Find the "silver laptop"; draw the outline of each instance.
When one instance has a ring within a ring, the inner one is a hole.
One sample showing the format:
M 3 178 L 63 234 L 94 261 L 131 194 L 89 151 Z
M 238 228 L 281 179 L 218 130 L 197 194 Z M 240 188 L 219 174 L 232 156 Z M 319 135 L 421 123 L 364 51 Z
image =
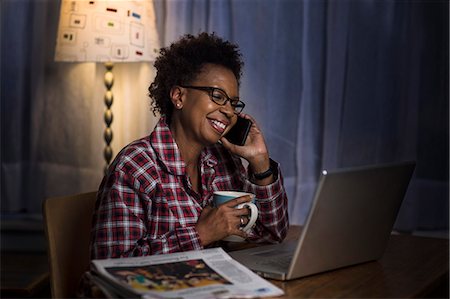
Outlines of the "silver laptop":
M 289 280 L 335 269 L 379 259 L 382 255 L 385 249 L 415 166 L 415 162 L 406 162 L 399 164 L 363 167 L 330 171 L 323 171 L 319 181 L 308 218 L 298 240 L 230 252 L 232 257 L 260 275 L 267 278 L 282 280 Z

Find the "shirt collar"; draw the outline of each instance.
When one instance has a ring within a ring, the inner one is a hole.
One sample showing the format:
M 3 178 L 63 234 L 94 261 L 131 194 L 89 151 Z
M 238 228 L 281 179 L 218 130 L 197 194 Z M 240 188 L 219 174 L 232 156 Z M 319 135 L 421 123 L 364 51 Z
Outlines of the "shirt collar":
M 186 170 L 185 163 L 181 156 L 181 153 L 174 139 L 167 123 L 165 117 L 161 117 L 154 130 L 150 135 L 150 142 L 159 159 L 166 168 L 168 172 L 177 175 L 185 175 Z M 209 167 L 214 167 L 218 162 L 217 158 L 213 155 L 207 146 L 202 152 L 200 156 L 200 163 Z

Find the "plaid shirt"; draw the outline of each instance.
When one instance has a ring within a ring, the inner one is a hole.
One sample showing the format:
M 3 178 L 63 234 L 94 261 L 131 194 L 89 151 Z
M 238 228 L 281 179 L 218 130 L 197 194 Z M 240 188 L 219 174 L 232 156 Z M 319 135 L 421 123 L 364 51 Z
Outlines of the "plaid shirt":
M 184 162 L 165 119 L 161 118 L 151 135 L 129 144 L 116 157 L 100 186 L 97 198 L 91 234 L 91 258 L 96 259 L 148 255 L 202 249 L 198 234 L 195 227 L 203 208 L 211 203 L 213 192 L 219 190 L 239 190 L 256 194 L 259 216 L 256 224 L 249 234 L 249 239 L 256 242 L 279 242 L 285 237 L 288 227 L 287 198 L 278 164 L 272 161 L 277 181 L 267 186 L 258 186 L 249 181 L 247 173 L 238 157 L 234 156 L 219 143 L 208 147 L 203 150 L 200 157 L 201 187 L 200 194 L 194 191 L 187 175 Z

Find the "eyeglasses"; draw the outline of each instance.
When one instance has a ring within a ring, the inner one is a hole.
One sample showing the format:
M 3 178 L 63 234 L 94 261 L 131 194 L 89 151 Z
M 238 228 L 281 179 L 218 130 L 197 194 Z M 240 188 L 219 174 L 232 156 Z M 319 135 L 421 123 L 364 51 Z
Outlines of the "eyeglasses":
M 240 101 L 238 97 L 233 98 L 233 99 L 229 97 L 228 96 L 225 91 L 219 88 L 214 87 L 194 86 L 188 86 L 180 85 L 181 87 L 190 89 L 194 89 L 208 92 L 209 95 L 211 100 L 215 103 L 219 105 L 224 106 L 229 101 L 234 110 L 235 113 L 238 114 L 243 110 L 245 106 L 244 102 Z

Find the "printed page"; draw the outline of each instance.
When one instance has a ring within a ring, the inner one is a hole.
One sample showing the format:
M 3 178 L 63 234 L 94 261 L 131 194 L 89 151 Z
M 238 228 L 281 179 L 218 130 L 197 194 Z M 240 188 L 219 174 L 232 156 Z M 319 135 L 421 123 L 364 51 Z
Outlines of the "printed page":
M 99 278 L 116 287 L 111 287 L 116 293 L 120 292 L 125 297 L 135 294 L 144 298 L 194 298 L 198 299 L 207 298 L 234 298 L 239 297 L 246 298 L 276 296 L 282 295 L 283 291 L 251 271 L 233 259 L 220 248 L 214 248 L 198 251 L 193 251 L 162 255 L 128 258 L 101 260 L 93 260 L 91 269 Z

